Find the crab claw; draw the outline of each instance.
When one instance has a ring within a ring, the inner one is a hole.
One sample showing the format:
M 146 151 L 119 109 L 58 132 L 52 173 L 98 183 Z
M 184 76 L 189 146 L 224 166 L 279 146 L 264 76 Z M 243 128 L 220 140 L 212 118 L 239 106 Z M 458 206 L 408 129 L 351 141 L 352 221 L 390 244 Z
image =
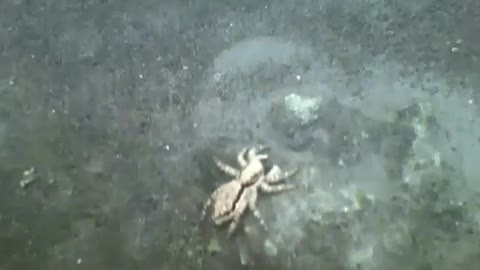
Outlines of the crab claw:
M 250 148 L 247 153 L 247 159 L 250 160 L 254 159 L 255 158 L 262 160 L 264 160 L 268 159 L 268 155 L 266 154 L 259 154 L 259 153 L 269 149 L 264 145 L 259 145 Z
M 254 148 L 256 149 L 256 153 L 258 153 L 267 151 L 271 150 L 269 149 L 271 148 L 263 144 L 260 144 L 255 147 Z

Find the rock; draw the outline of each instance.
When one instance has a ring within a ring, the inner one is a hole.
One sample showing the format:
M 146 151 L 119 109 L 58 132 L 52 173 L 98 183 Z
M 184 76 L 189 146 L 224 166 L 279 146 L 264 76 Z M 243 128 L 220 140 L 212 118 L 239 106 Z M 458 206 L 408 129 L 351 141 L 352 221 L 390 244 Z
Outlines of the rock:
M 278 253 L 278 249 L 276 245 L 269 239 L 266 239 L 264 243 L 264 248 L 266 255 L 272 257 L 277 255 Z
M 217 239 L 216 238 L 212 238 L 209 242 L 208 247 L 207 245 L 207 250 L 209 254 L 215 254 L 221 251 L 221 248 L 219 243 Z
M 322 99 L 313 97 L 303 97 L 293 93 L 272 104 L 270 112 L 270 121 L 274 130 L 289 140 L 285 143 L 295 148 L 303 148 L 308 146 L 312 141 L 312 134 L 315 134 L 314 129 L 314 123 L 319 117 L 319 113 L 322 103 Z
M 303 97 L 292 93 L 284 98 L 284 103 L 286 111 L 292 113 L 293 116 L 298 119 L 299 123 L 302 125 L 307 125 L 311 123 L 318 118 L 318 112 L 322 103 L 322 99 L 320 98 Z

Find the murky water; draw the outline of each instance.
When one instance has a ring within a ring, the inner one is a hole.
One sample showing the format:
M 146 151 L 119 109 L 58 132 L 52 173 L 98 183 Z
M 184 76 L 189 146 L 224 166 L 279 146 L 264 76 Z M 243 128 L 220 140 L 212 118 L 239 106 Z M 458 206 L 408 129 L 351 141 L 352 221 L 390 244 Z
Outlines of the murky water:
M 304 269 L 477 269 L 480 257 L 479 174 L 478 159 L 480 123 L 479 118 L 479 4 L 474 1 L 431 0 L 411 1 L 380 0 L 370 1 L 133 1 L 3 0 L 0 9 L 0 269 Z M 225 231 L 200 220 L 200 207 L 214 188 L 229 179 L 211 162 L 214 156 L 234 165 L 236 153 L 243 147 L 261 143 L 270 146 L 270 163 L 284 168 L 299 167 L 302 173 L 290 180 L 298 186 L 294 192 L 261 196 L 257 204 L 270 230 L 264 232 L 249 211 L 241 223 L 251 230 L 236 240 L 226 238 Z

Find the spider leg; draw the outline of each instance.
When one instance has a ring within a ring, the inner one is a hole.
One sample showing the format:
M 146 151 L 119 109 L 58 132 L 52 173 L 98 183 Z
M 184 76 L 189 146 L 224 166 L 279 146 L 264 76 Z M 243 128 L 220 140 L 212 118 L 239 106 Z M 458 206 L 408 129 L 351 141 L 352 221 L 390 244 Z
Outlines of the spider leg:
M 245 154 L 246 154 L 248 149 L 247 148 L 243 148 L 237 155 L 237 161 L 239 165 L 243 168 L 247 166 L 248 164 L 247 160 L 245 158 Z
M 237 176 L 241 173 L 237 169 L 215 158 L 214 159 L 215 165 L 222 171 L 227 174 L 234 177 L 239 177 Z

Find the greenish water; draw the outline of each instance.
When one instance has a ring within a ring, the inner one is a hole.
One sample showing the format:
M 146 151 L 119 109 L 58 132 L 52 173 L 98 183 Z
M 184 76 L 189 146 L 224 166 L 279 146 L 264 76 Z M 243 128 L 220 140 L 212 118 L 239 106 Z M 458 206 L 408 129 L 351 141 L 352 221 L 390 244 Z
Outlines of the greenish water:
M 378 0 L 374 1 L 130 1 L 4 0 L 0 5 L 0 269 L 263 269 L 430 269 L 476 269 L 480 262 L 479 137 L 479 62 L 478 16 L 479 4 L 474 1 L 431 0 L 413 1 Z M 276 196 L 262 196 L 258 204 L 270 230 L 264 233 L 249 213 L 245 219 L 246 232 L 235 239 L 226 239 L 224 231 L 200 220 L 200 207 L 215 187 L 228 179 L 213 166 L 214 155 L 234 164 L 236 154 L 242 147 L 263 142 L 271 148 L 271 162 L 301 168 L 296 191 Z

